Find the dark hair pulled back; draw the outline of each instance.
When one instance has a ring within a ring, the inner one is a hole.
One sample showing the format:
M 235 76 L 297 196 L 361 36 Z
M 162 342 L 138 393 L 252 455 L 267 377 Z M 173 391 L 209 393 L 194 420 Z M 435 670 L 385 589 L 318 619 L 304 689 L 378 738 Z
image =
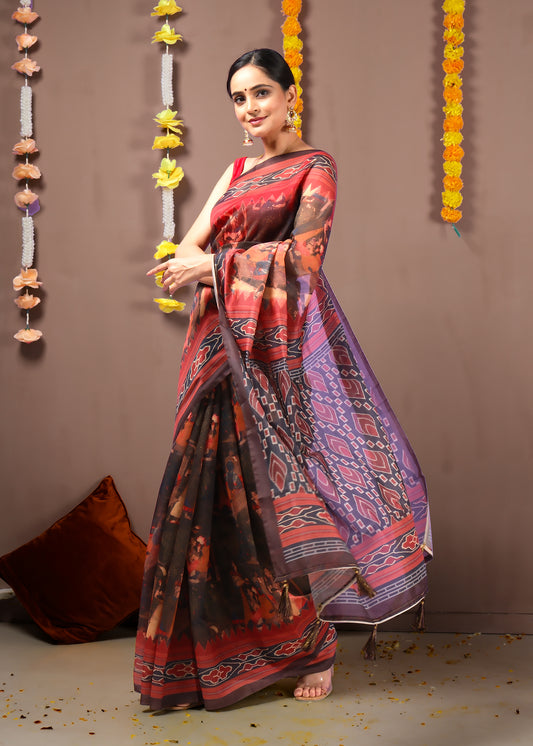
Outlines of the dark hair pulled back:
M 231 66 L 228 73 L 227 82 L 227 92 L 231 98 L 231 80 L 233 76 L 238 70 L 247 65 L 253 65 L 263 70 L 268 76 L 272 80 L 276 82 L 286 91 L 291 85 L 295 85 L 294 76 L 289 66 L 281 54 L 272 49 L 266 48 L 259 48 L 245 53 L 238 58 Z

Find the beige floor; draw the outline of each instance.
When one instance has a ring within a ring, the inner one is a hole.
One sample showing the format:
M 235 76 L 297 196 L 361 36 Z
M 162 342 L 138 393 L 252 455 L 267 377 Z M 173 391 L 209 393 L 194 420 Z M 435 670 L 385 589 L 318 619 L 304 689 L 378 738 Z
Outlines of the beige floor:
M 320 703 L 298 703 L 291 698 L 292 681 L 284 681 L 231 708 L 215 713 L 198 710 L 154 716 L 142 710 L 131 688 L 133 633 L 123 629 L 114 638 L 83 645 L 59 646 L 47 643 L 31 624 L 0 623 L 0 745 L 5 746 L 27 746 L 47 744 L 55 746 L 102 745 L 107 746 L 177 744 L 184 746 L 256 746 L 281 742 L 291 746 L 343 746 L 382 744 L 388 746 L 503 746 L 514 744 L 533 744 L 533 636 L 519 636 L 387 633 L 380 636 L 376 663 L 364 662 L 359 651 L 367 636 L 361 632 L 341 632 L 333 696 Z

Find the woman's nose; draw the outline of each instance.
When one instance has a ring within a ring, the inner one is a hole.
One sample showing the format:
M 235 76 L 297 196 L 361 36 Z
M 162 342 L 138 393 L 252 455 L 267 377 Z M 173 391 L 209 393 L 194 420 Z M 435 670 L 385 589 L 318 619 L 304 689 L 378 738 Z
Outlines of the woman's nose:
M 251 113 L 257 111 L 257 105 L 255 99 L 251 98 L 250 96 L 247 100 L 246 105 L 247 111 Z

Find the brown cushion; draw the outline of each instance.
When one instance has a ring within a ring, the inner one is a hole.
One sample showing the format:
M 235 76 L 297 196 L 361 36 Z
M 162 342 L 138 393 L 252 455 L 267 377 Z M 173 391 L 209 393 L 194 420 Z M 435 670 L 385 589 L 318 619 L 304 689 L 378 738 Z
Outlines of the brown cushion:
M 0 558 L 0 576 L 7 582 L 38 625 L 54 640 L 64 643 L 86 642 L 94 640 L 100 632 L 110 630 L 129 615 L 138 609 L 146 546 L 142 540 L 132 532 L 126 509 L 116 489 L 112 477 L 108 475 L 87 498 L 36 538 Z

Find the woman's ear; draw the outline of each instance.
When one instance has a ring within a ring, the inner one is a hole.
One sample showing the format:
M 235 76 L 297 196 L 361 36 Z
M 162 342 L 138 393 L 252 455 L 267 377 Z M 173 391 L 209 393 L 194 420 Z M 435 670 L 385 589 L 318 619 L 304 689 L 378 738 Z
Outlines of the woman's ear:
M 288 105 L 292 108 L 295 106 L 297 99 L 297 92 L 296 87 L 293 83 L 287 91 L 287 101 Z

